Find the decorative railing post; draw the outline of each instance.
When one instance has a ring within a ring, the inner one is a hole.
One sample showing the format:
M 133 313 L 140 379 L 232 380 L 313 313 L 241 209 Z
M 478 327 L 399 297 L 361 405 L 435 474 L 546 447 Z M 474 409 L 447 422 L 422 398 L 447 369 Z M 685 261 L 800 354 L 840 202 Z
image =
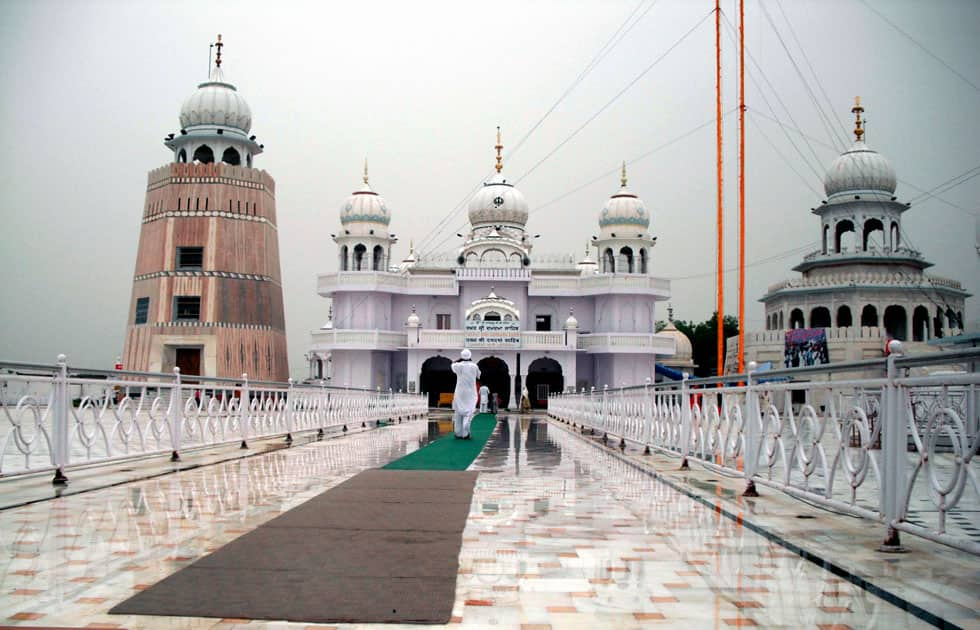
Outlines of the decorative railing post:
M 241 392 L 241 401 L 239 407 L 239 422 L 242 441 L 240 447 L 242 449 L 248 449 L 248 426 L 250 421 L 251 401 L 250 391 L 247 373 L 242 373 L 243 384 Z
M 599 427 L 603 432 L 603 442 L 605 443 L 608 439 L 607 431 L 606 431 L 608 420 L 609 411 L 608 384 L 605 384 L 603 388 L 601 406 Z
M 286 432 L 285 442 L 290 445 L 293 441 L 292 433 L 293 427 L 293 410 L 294 400 L 293 396 L 294 392 L 294 382 L 292 378 L 288 378 L 288 388 L 286 396 L 285 416 L 287 434 Z
M 180 461 L 180 448 L 182 436 L 182 423 L 183 401 L 181 376 L 179 367 L 173 368 L 174 382 L 170 397 L 170 401 L 167 412 L 168 425 L 171 438 L 171 445 L 172 449 L 171 458 L 172 462 Z
M 742 496 L 749 497 L 759 497 L 753 478 L 757 471 L 761 442 L 760 430 L 758 393 L 753 383 L 753 372 L 757 367 L 757 363 L 753 361 L 748 364 L 747 373 L 747 382 L 743 412 L 744 461 L 743 468 L 746 481 L 746 486 Z
M 693 422 L 690 395 L 687 382 L 689 377 L 689 373 L 685 372 L 682 375 L 681 388 L 680 392 L 681 398 L 680 404 L 681 408 L 681 431 L 679 448 L 681 456 L 681 470 L 688 470 L 689 466 L 688 457 L 692 441 Z
M 643 455 L 651 455 L 650 445 L 652 438 L 653 410 L 653 402 L 650 392 L 651 379 L 648 376 L 645 380 L 644 390 L 643 407 L 642 412 L 644 423 L 643 433 L 644 451 Z
M 883 414 L 881 427 L 882 433 L 883 478 L 882 483 L 882 510 L 887 528 L 886 538 L 878 550 L 887 552 L 904 552 L 896 526 L 902 517 L 904 492 L 907 482 L 906 469 L 906 455 L 908 435 L 908 423 L 901 400 L 901 391 L 897 383 L 896 359 L 903 354 L 902 344 L 896 340 L 888 341 L 889 354 L 886 360 L 887 370 L 887 383 L 884 389 L 884 399 L 882 403 Z
M 53 485 L 65 485 L 69 482 L 64 470 L 69 462 L 69 419 L 71 402 L 69 393 L 67 369 L 67 356 L 60 353 L 57 358 L 58 368 L 54 378 L 54 383 L 52 415 L 52 442 L 51 459 L 56 471 L 52 480 Z
M 599 410 L 595 401 L 595 386 L 591 386 L 589 397 L 589 422 L 591 435 L 594 435 L 595 431 L 595 427 L 598 422 L 599 415 Z M 584 432 L 584 426 L 583 428 L 583 434 Z

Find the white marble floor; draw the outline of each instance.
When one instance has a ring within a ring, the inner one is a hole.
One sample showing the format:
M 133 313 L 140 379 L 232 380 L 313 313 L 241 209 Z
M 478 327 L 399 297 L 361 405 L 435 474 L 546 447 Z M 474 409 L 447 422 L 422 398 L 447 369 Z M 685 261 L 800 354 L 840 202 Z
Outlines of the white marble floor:
M 540 419 L 504 418 L 472 469 L 481 471 L 463 541 L 452 624 L 473 627 L 561 628 L 627 628 L 657 625 L 694 628 L 769 627 L 837 629 L 926 627 L 923 622 L 806 561 L 592 445 Z M 54 627 L 205 628 L 233 625 L 299 627 L 305 625 L 238 620 L 108 615 L 111 606 L 259 525 L 366 468 L 380 466 L 429 440 L 430 430 L 425 422 L 415 422 L 280 450 L 261 455 L 0 511 L 0 624 Z

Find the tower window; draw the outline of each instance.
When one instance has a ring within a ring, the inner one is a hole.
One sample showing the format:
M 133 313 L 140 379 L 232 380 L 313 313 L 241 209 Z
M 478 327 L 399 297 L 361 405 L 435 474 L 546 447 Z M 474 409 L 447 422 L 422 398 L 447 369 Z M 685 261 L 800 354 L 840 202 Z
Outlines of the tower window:
M 223 152 L 222 159 L 223 162 L 230 165 L 236 166 L 240 165 L 240 154 L 235 148 L 229 147 Z
M 535 327 L 536 331 L 551 331 L 551 315 L 536 315 L 535 320 Z
M 148 322 L 149 297 L 140 297 L 142 298 L 137 298 L 135 311 L 134 324 L 144 324 Z
M 176 321 L 200 321 L 200 296 L 175 296 L 174 299 L 173 309 L 174 315 L 173 319 Z
M 176 252 L 176 266 L 177 270 L 201 270 L 203 265 L 203 247 L 177 247 Z
M 198 147 L 195 151 L 193 157 L 193 161 L 208 164 L 214 162 L 214 157 L 213 150 L 206 144 Z
M 447 330 L 451 329 L 451 314 L 436 314 L 436 328 L 440 330 Z

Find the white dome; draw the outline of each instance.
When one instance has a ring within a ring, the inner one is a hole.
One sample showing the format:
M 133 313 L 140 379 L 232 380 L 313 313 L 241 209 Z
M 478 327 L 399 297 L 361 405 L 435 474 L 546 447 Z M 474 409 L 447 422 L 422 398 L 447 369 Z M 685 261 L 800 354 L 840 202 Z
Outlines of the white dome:
M 682 361 L 693 360 L 693 350 L 691 341 L 686 334 L 676 328 L 672 320 L 670 320 L 665 328 L 658 334 L 669 336 L 675 338 L 675 346 L 676 350 L 674 356 L 670 358 L 673 361 Z
M 372 190 L 366 182 L 363 187 L 348 197 L 341 209 L 341 223 L 346 224 L 352 222 L 363 222 L 378 223 L 386 225 L 390 224 L 390 214 L 385 200 Z
M 601 211 L 599 223 L 600 227 L 615 225 L 631 225 L 640 227 L 645 230 L 649 228 L 650 216 L 642 201 L 624 186 L 608 200 Z
M 485 183 L 471 200 L 468 209 L 469 219 L 472 226 L 483 224 L 518 224 L 522 226 L 526 224 L 528 217 L 528 205 L 522 193 L 498 174 L 489 182 Z
M 569 315 L 565 322 L 565 329 L 578 329 L 578 320 L 574 316 L 573 310 L 570 310 Z
M 420 318 L 416 312 L 415 306 L 413 305 L 411 313 L 406 320 L 406 326 L 413 327 L 419 327 L 421 322 Z
M 180 115 L 180 122 L 182 129 L 198 125 L 215 125 L 236 128 L 247 134 L 250 130 L 252 122 L 252 114 L 246 101 L 237 91 L 234 85 L 224 82 L 219 69 L 215 69 L 210 81 L 200 84 L 195 92 L 183 104 Z
M 840 155 L 831 165 L 824 178 L 825 193 L 830 198 L 843 193 L 872 192 L 881 192 L 891 196 L 896 190 L 896 174 L 889 162 L 883 156 L 867 147 L 863 141 L 857 140 L 848 151 Z

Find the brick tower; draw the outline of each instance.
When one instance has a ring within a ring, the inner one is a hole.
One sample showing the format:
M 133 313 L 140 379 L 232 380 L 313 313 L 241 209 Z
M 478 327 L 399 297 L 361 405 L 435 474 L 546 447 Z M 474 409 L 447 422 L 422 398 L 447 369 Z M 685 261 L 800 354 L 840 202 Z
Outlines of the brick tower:
M 125 343 L 124 366 L 129 370 L 168 372 L 179 366 L 182 373 L 238 378 L 246 372 L 250 379 L 285 381 L 288 371 L 273 177 L 251 166 L 264 147 L 250 134 L 251 114 L 248 104 L 232 84 L 225 82 L 222 72 L 221 39 L 219 34 L 216 58 L 209 78 L 183 104 L 180 115 L 181 130 L 166 137 L 165 146 L 173 152 L 173 162 L 149 172 Z

